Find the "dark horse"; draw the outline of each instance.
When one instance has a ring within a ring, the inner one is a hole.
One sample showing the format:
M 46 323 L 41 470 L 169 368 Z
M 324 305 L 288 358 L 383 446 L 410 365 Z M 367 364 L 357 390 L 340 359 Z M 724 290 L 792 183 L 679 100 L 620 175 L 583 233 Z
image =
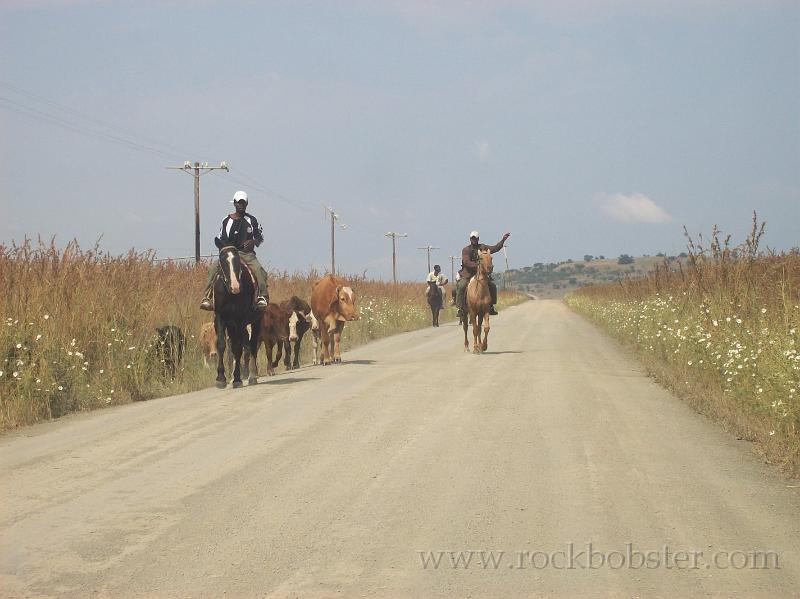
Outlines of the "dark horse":
M 252 274 L 242 264 L 238 251 L 232 246 L 221 247 L 219 256 L 220 274 L 214 282 L 214 303 L 216 342 L 218 361 L 216 384 L 218 388 L 225 388 L 227 384 L 224 363 L 224 355 L 226 347 L 226 332 L 230 342 L 230 347 L 234 360 L 232 387 L 237 388 L 242 386 L 241 373 L 241 362 L 244 345 L 248 345 L 250 357 L 256 357 L 258 347 L 253 347 L 257 342 L 261 317 L 261 313 L 254 307 L 255 286 Z M 257 380 L 252 369 L 248 384 L 255 384 Z M 249 336 L 246 328 L 249 324 L 252 330 Z
M 439 327 L 439 313 L 443 308 L 443 298 L 441 290 L 435 281 L 428 281 L 428 289 L 426 293 L 427 302 L 431 309 L 432 315 L 432 327 Z

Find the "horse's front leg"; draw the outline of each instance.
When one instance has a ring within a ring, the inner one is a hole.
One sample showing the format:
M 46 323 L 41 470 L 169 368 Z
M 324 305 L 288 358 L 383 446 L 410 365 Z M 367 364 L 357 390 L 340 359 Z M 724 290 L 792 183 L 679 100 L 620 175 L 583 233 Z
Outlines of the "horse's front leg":
M 224 361 L 226 345 L 226 333 L 224 324 L 220 316 L 216 316 L 215 319 L 216 345 L 218 362 L 217 371 L 216 386 L 221 389 L 225 388 L 227 384 Z
M 258 372 L 257 358 L 260 342 L 259 340 L 260 332 L 256 326 L 254 325 L 249 342 L 249 359 L 250 365 L 249 370 L 248 385 L 253 385 L 257 384 L 259 375 Z
M 483 334 L 482 351 L 486 351 L 488 348 L 488 336 L 490 328 L 489 315 L 488 311 L 484 316 L 483 325 Z
M 240 371 L 242 379 L 249 379 L 250 367 L 250 358 L 251 354 L 250 349 L 250 341 L 245 337 L 242 343 L 242 352 L 240 362 Z
M 464 336 L 464 351 L 469 353 L 468 330 L 468 321 L 466 313 L 465 315 L 461 317 L 460 322 L 463 328 Z
M 477 313 L 476 315 L 471 315 L 471 321 L 473 337 L 473 353 L 477 354 L 481 352 L 480 347 L 480 326 Z
M 242 387 L 241 374 L 241 363 L 243 339 L 243 335 L 241 330 L 236 326 L 234 325 L 230 327 L 228 332 L 231 339 L 231 350 L 233 354 L 234 364 L 233 377 L 232 384 L 233 388 L 238 388 Z

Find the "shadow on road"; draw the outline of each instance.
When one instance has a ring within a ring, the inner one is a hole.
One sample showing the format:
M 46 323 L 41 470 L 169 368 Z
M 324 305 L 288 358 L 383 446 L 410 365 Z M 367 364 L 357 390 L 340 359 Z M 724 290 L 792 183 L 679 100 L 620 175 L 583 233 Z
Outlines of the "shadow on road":
M 482 353 L 485 355 L 492 355 L 513 354 L 521 354 L 525 352 L 521 351 L 514 351 L 508 350 L 510 351 L 486 351 Z
M 341 363 L 346 364 L 353 364 L 370 365 L 376 363 L 376 360 L 362 359 L 360 360 L 346 360 Z
M 267 380 L 258 382 L 258 385 L 281 385 L 290 384 L 314 380 L 319 380 L 319 377 L 301 377 L 297 378 L 271 378 Z

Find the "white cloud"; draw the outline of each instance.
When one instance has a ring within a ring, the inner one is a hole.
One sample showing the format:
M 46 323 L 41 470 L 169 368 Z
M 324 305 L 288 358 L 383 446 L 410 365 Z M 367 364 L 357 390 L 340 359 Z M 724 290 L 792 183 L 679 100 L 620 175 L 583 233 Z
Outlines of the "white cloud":
M 475 142 L 474 147 L 475 154 L 477 158 L 481 161 L 487 161 L 489 158 L 491 153 L 491 149 L 488 141 L 484 140 L 480 140 Z
M 669 222 L 673 219 L 666 211 L 645 195 L 636 193 L 627 196 L 619 194 L 599 194 L 602 210 L 613 218 L 626 223 L 662 223 Z

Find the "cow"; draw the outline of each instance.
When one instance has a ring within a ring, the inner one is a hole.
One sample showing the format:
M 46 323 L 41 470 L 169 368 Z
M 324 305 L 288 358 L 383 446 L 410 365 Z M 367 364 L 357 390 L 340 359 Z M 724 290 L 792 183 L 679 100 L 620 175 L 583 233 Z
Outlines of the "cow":
M 156 329 L 155 347 L 156 357 L 157 361 L 163 365 L 163 375 L 172 379 L 175 378 L 178 369 L 182 363 L 186 340 L 183 331 L 178 327 L 174 325 L 167 325 Z
M 257 358 L 259 346 L 263 343 L 265 348 L 267 365 L 267 374 L 272 377 L 275 373 L 275 369 L 281 358 L 283 346 L 289 339 L 289 323 L 290 313 L 277 304 L 271 302 L 262 312 L 258 337 L 252 345 L 253 349 L 250 368 L 253 377 L 258 377 Z M 272 359 L 273 349 L 277 344 L 277 354 L 274 361 Z
M 358 320 L 359 316 L 355 303 L 356 297 L 351 287 L 343 280 L 329 274 L 315 283 L 312 291 L 310 304 L 314 315 L 319 322 L 319 327 L 322 344 L 322 364 L 341 363 L 340 341 L 342 332 L 345 322 Z
M 292 296 L 289 300 L 280 303 L 281 309 L 289 313 L 289 334 L 288 339 L 284 344 L 284 365 L 287 370 L 296 369 L 300 367 L 300 350 L 302 338 L 309 329 L 311 325 L 311 309 L 308 303 L 296 296 Z M 292 343 L 294 346 L 294 354 L 292 358 Z
M 202 325 L 200 333 L 200 344 L 203 357 L 204 368 L 211 368 L 212 366 L 211 359 L 217 355 L 216 344 L 216 334 L 213 321 L 211 322 L 206 322 Z

